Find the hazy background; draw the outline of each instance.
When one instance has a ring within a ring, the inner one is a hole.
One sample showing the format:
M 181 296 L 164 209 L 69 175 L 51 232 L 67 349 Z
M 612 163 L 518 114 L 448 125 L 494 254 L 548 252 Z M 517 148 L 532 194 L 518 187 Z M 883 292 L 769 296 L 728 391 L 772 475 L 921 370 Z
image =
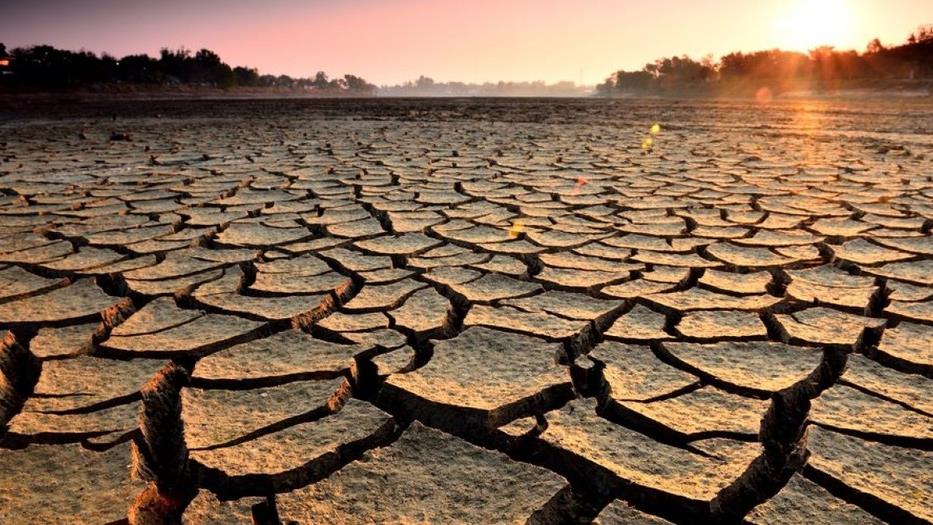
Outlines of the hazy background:
M 122 55 L 141 52 L 156 55 L 160 47 L 210 48 L 231 64 L 248 65 L 269 73 L 308 76 L 319 70 L 356 73 L 377 84 L 394 84 L 426 74 L 439 81 L 565 80 L 594 85 L 616 69 L 636 69 L 660 56 L 722 54 L 737 50 L 756 50 L 777 47 L 801 50 L 820 43 L 862 50 L 871 38 L 878 37 L 884 42 L 902 42 L 918 24 L 933 22 L 933 0 L 723 0 L 711 3 L 688 0 L 469 0 L 268 0 L 260 3 L 243 0 L 32 0 L 0 2 L 0 41 L 11 47 L 43 44 Z M 812 6 L 819 11 L 801 33 L 801 19 Z

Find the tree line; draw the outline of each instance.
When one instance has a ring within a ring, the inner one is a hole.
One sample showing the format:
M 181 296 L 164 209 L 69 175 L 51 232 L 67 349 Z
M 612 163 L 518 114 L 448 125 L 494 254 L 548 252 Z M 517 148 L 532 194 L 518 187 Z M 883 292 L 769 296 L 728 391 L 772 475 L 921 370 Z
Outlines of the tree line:
M 832 88 L 849 86 L 861 81 L 877 81 L 933 79 L 933 26 L 925 26 L 912 33 L 905 43 L 890 47 L 884 46 L 877 38 L 870 41 L 864 52 L 837 50 L 830 46 L 822 46 L 805 53 L 785 51 L 777 49 L 747 53 L 735 52 L 723 56 L 717 61 L 709 55 L 698 61 L 685 55 L 659 59 L 637 71 L 617 71 L 596 87 L 599 94 L 631 93 L 710 92 L 719 89 L 755 89 L 766 87 L 776 93 L 806 86 L 813 88 Z
M 391 96 L 421 96 L 425 97 L 466 96 L 580 96 L 590 94 L 591 87 L 578 85 L 570 81 L 564 81 L 548 84 L 542 81 L 466 83 L 454 81 L 450 82 L 438 82 L 431 78 L 422 75 L 416 80 L 390 86 L 383 86 L 379 88 L 380 95 Z
M 105 84 L 196 85 L 222 88 L 249 87 L 298 89 L 325 92 L 348 92 L 372 95 L 377 87 L 357 75 L 347 74 L 339 78 L 329 78 L 325 72 L 319 71 L 313 77 L 295 78 L 285 75 L 260 74 L 256 68 L 227 65 L 214 51 L 203 49 L 193 53 L 183 48 L 175 50 L 163 48 L 157 58 L 142 53 L 118 58 L 105 53 L 98 56 L 94 52 L 61 50 L 48 45 L 14 48 L 7 54 L 7 48 L 0 42 L 0 58 L 6 58 L 9 62 L 3 69 L 4 75 L 0 76 L 0 84 L 15 88 L 36 89 L 70 89 Z

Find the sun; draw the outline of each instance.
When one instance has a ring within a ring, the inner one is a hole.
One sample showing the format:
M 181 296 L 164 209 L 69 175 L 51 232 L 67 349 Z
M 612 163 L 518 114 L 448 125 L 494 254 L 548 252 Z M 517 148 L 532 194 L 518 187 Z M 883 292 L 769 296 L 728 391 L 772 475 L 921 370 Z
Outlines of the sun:
M 845 0 L 797 0 L 783 16 L 779 16 L 775 24 L 779 44 L 781 48 L 789 50 L 806 51 L 823 45 L 838 46 L 849 40 L 852 14 L 851 9 Z

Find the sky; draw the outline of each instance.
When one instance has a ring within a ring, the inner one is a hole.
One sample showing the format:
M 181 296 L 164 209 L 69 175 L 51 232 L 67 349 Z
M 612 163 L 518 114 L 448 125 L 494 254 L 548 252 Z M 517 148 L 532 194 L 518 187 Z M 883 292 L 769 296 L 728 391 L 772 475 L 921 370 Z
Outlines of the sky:
M 321 69 L 336 77 L 351 72 L 379 85 L 394 84 L 426 75 L 438 80 L 466 82 L 540 80 L 596 84 L 618 69 L 637 69 L 658 57 L 687 54 L 693 57 L 775 48 L 803 50 L 822 44 L 861 50 L 875 36 L 885 43 L 901 43 L 920 23 L 933 24 L 933 0 L 335 0 L 0 0 L 0 41 L 10 48 L 37 44 L 110 53 L 118 57 L 136 52 L 156 55 L 161 47 L 214 50 L 229 64 L 256 67 L 263 73 L 310 76 Z

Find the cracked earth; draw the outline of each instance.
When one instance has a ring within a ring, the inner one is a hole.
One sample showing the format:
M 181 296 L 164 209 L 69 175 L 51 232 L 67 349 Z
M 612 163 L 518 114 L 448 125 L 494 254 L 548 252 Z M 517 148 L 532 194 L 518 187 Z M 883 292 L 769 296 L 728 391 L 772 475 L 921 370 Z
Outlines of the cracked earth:
M 932 523 L 933 502 L 933 107 L 927 103 L 781 103 L 767 108 L 707 101 L 347 101 L 146 102 L 48 108 L 8 114 L 0 134 L 0 523 L 751 523 Z M 662 125 L 650 149 L 641 147 L 654 121 Z

